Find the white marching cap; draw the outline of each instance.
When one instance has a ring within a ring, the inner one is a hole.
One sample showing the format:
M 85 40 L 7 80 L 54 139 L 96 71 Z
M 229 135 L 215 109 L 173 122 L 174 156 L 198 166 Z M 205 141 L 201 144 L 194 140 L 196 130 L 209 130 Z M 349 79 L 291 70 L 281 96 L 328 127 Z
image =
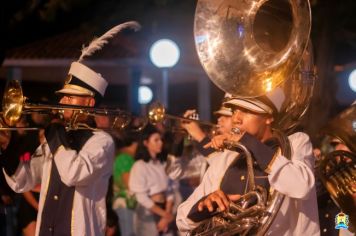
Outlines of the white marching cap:
M 233 113 L 231 107 L 228 107 L 224 106 L 224 103 L 228 100 L 232 98 L 232 95 L 229 93 L 225 93 L 223 101 L 221 107 L 218 109 L 220 110 L 214 111 L 214 115 L 220 116 L 218 115 L 227 116 L 232 116 Z
M 105 93 L 108 83 L 102 76 L 83 64 L 79 62 L 73 62 L 68 73 L 68 77 L 62 89 L 56 92 L 58 93 L 67 94 L 71 94 L 81 96 L 95 96 L 95 92 L 99 93 L 103 97 Z
M 87 47 L 83 47 L 81 55 L 77 61 L 72 63 L 66 80 L 64 85 L 62 89 L 55 93 L 78 95 L 76 96 L 90 96 L 95 97 L 98 95 L 104 97 L 105 92 L 108 85 L 108 83 L 101 75 L 82 63 L 81 63 L 85 57 L 91 56 L 92 54 L 101 49 L 104 45 L 108 43 L 108 40 L 114 37 L 118 33 L 122 30 L 126 28 L 130 28 L 136 31 L 140 29 L 140 24 L 134 21 L 129 21 L 118 25 L 114 27 L 108 31 L 100 37 L 93 39 Z
M 214 115 L 218 115 L 219 117 L 219 115 L 226 116 L 232 116 L 233 113 L 231 108 L 229 107 L 222 106 L 218 109 L 220 110 L 215 111 L 214 114 Z
M 232 97 L 231 99 L 226 101 L 223 105 L 227 106 L 228 107 L 234 107 L 234 106 L 243 108 L 251 111 L 257 113 L 266 114 L 264 113 L 272 114 L 280 112 L 282 106 L 284 101 L 285 101 L 285 95 L 283 91 L 279 86 L 272 91 L 263 96 L 255 98 L 246 98 Z

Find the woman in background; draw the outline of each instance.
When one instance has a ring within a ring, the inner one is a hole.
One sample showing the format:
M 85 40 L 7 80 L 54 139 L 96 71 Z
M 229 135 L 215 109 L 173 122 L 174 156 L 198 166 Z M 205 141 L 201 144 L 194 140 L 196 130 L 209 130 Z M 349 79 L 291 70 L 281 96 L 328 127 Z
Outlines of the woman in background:
M 130 173 L 129 186 L 130 190 L 135 194 L 138 204 L 136 208 L 135 220 L 134 226 L 137 236 L 146 235 L 168 235 L 169 231 L 169 226 L 173 219 L 172 211 L 173 203 L 173 195 L 169 186 L 169 179 L 165 171 L 165 163 L 159 159 L 158 155 L 162 150 L 163 143 L 159 131 L 154 127 L 150 125 L 144 129 L 140 139 L 135 157 L 136 161 L 132 168 Z

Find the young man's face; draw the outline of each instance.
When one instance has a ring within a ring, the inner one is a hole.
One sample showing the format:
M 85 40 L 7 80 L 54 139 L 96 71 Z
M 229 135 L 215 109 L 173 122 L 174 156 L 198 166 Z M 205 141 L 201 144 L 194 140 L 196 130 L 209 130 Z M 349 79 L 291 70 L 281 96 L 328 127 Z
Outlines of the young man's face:
M 221 134 L 225 134 L 230 132 L 232 128 L 232 117 L 230 116 L 220 115 L 218 118 L 217 122 L 218 128 L 218 132 Z
M 60 104 L 70 105 L 85 106 L 91 107 L 94 106 L 95 102 L 94 98 L 86 96 L 65 95 L 64 95 L 60 100 Z M 65 109 L 63 115 L 66 120 L 70 119 L 72 117 L 73 111 L 69 109 Z
M 248 110 L 241 108 L 237 107 L 233 109 L 232 122 L 232 126 L 240 129 L 242 133 L 243 132 L 246 132 L 254 136 L 260 140 L 264 140 L 268 138 L 270 131 L 270 124 L 272 123 L 273 119 L 272 117 L 266 114 L 262 114 L 254 113 Z

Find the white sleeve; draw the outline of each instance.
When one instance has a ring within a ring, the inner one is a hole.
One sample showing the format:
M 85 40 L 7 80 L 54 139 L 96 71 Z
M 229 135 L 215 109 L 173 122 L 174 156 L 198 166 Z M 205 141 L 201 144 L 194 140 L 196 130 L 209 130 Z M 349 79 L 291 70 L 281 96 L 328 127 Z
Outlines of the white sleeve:
M 172 180 L 176 180 L 180 179 L 183 175 L 184 173 L 184 169 L 183 164 L 181 158 L 178 158 L 173 155 L 169 154 L 167 157 L 167 160 L 165 169 L 166 173 Z
M 289 137 L 289 140 L 291 144 L 292 154 L 291 160 L 289 160 L 285 157 L 281 155 L 277 156 L 271 167 L 271 171 L 268 177 L 271 187 L 291 198 L 303 199 L 307 199 L 310 193 L 314 187 L 315 182 L 314 171 L 313 173 L 314 165 L 314 159 L 312 150 L 312 146 L 308 136 L 304 133 L 299 132 L 294 134 Z
M 220 180 L 218 176 L 219 172 L 221 175 L 220 165 L 211 165 L 206 172 L 200 184 L 189 197 L 188 199 L 179 205 L 177 212 L 176 223 L 178 228 L 180 232 L 186 232 L 191 230 L 197 227 L 201 222 L 196 223 L 189 219 L 188 216 L 189 213 L 195 204 L 205 196 L 209 194 L 218 189 L 218 183 Z M 210 155 L 221 155 L 221 153 L 215 152 L 215 154 Z
M 145 163 L 142 161 L 136 161 L 133 166 L 130 172 L 129 185 L 129 187 L 130 191 L 134 193 L 137 201 L 146 208 L 149 209 L 154 206 L 154 203 L 148 195 L 149 191 L 146 181 L 145 174 Z
M 62 182 L 68 186 L 84 186 L 89 184 L 97 178 L 100 178 L 104 175 L 110 175 L 112 172 L 112 167 L 115 149 L 114 143 L 110 135 L 104 132 L 94 132 L 94 134 L 85 144 L 79 152 L 71 149 L 65 149 L 62 145 L 57 151 L 54 156 L 54 160 L 61 178 Z
M 30 161 L 20 161 L 19 165 L 14 174 L 10 177 L 6 172 L 4 168 L 3 171 L 6 181 L 12 190 L 19 193 L 25 192 L 29 191 L 35 187 L 36 185 L 41 183 L 42 171 L 44 156 L 35 156 L 37 157 L 32 156 Z M 36 150 L 35 154 L 42 150 L 40 145 Z

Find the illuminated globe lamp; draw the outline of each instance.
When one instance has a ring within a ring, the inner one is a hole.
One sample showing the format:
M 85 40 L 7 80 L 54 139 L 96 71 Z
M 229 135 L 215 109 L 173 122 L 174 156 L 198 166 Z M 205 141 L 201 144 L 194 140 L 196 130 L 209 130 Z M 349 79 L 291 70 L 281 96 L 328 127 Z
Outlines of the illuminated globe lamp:
M 153 97 L 152 89 L 147 86 L 140 86 L 139 89 L 139 96 L 138 100 L 141 105 L 147 104 L 151 102 Z
M 168 68 L 174 67 L 178 61 L 180 57 L 180 51 L 176 43 L 169 39 L 160 39 L 153 44 L 150 49 L 150 58 L 153 64 L 157 67 L 162 69 L 162 86 L 160 99 L 163 104 L 167 109 L 168 105 Z
M 349 85 L 352 91 L 355 92 L 356 92 L 356 70 L 353 70 L 350 74 L 348 80 Z

